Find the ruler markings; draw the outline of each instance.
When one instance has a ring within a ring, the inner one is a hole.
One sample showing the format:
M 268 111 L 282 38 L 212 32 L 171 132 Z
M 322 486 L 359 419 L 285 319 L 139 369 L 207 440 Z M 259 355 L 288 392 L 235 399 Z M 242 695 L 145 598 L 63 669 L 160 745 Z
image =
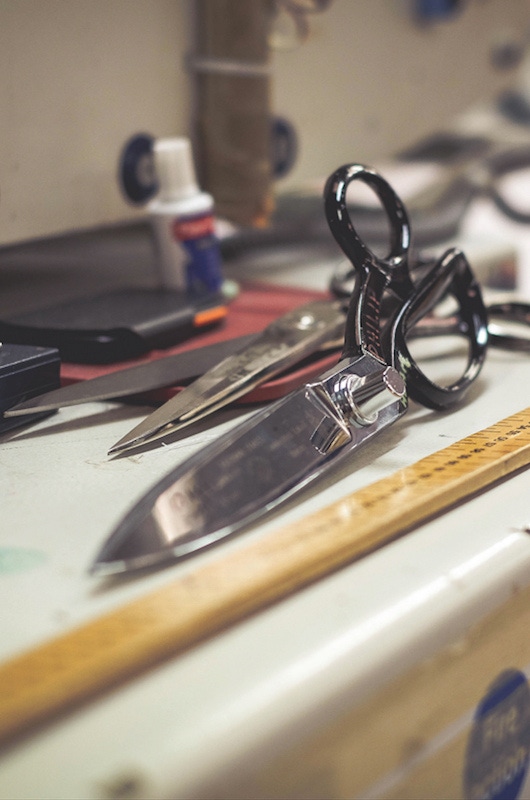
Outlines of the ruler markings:
M 530 408 L 465 438 L 294 523 L 280 527 L 262 539 L 173 581 L 173 582 L 0 665 L 0 742 L 8 742 L 13 736 L 156 665 L 260 609 L 386 543 L 419 523 L 530 464 Z

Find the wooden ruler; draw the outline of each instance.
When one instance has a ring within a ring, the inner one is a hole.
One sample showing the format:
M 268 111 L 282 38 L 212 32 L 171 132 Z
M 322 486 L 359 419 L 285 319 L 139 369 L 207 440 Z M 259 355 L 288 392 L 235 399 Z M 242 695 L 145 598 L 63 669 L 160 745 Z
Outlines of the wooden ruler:
M 262 539 L 199 568 L 173 582 L 68 633 L 0 665 L 0 741 L 5 743 L 25 730 L 140 673 L 281 598 L 382 545 L 444 509 L 530 464 L 530 408 L 468 437 L 293 524 L 283 526 Z

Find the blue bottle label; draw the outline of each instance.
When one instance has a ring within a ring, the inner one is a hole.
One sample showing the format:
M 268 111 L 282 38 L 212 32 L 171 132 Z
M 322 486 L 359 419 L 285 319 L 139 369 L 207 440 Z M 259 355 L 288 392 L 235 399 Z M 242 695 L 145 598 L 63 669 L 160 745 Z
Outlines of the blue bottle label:
M 212 213 L 174 219 L 172 227 L 173 236 L 183 247 L 187 255 L 186 274 L 186 281 L 188 290 L 199 293 L 220 291 L 222 281 L 222 269 L 220 252 L 217 238 L 215 234 L 214 218 Z

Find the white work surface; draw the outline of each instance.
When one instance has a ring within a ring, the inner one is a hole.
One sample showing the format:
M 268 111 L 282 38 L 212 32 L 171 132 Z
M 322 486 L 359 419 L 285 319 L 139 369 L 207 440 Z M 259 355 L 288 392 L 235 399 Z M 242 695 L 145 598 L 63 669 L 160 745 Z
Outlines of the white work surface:
M 398 767 L 385 766 L 386 739 L 380 739 L 381 771 L 357 783 L 340 772 L 331 750 L 318 761 L 296 762 L 296 745 L 363 704 L 416 667 L 459 643 L 476 624 L 530 586 L 530 517 L 528 472 L 522 472 L 379 550 L 244 621 L 142 676 L 26 736 L 0 755 L 0 797 L 5 798 L 112 798 L 349 797 L 353 789 L 361 797 L 391 796 L 410 771 L 418 770 L 461 733 L 497 675 L 486 667 L 476 675 L 476 695 L 437 736 L 405 742 Z M 491 348 L 483 371 L 464 405 L 451 413 L 438 414 L 412 405 L 407 415 L 359 453 L 358 458 L 270 519 L 252 530 L 181 564 L 112 581 L 91 577 L 87 570 L 95 553 L 125 512 L 154 482 L 182 460 L 252 411 L 226 412 L 199 433 L 191 433 L 170 445 L 111 460 L 105 452 L 151 409 L 108 402 L 74 407 L 0 438 L 1 541 L 0 554 L 0 656 L 5 660 L 197 568 L 325 505 L 527 407 L 530 403 L 530 356 Z M 432 775 L 433 796 L 443 796 L 443 774 Z M 281 773 L 278 760 L 292 750 L 294 756 Z M 506 668 L 530 669 L 530 653 L 525 664 L 505 663 Z M 353 774 L 362 772 L 363 764 L 352 764 Z

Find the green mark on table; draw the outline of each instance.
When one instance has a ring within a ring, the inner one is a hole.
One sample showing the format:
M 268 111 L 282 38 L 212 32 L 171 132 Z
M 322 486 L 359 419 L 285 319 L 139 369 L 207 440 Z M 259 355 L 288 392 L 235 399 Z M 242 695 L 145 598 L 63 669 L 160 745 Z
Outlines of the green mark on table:
M 27 571 L 36 567 L 43 563 L 46 559 L 46 555 L 43 551 L 12 547 L 0 547 L 0 575 L 4 575 Z

